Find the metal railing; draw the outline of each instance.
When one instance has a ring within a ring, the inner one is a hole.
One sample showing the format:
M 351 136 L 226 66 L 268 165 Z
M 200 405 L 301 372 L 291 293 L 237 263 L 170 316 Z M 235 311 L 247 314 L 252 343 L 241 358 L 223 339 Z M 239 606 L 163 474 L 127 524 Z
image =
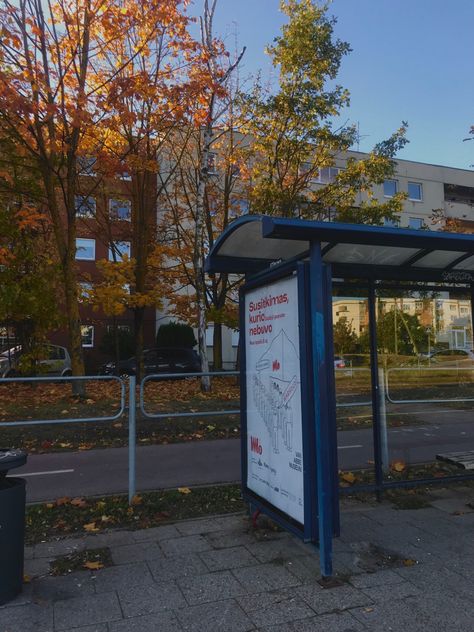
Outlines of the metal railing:
M 406 367 L 389 368 L 385 372 L 385 394 L 387 401 L 393 404 L 410 404 L 421 403 L 425 404 L 434 403 L 467 402 L 474 402 L 474 397 L 433 398 L 417 399 L 395 399 L 390 393 L 390 375 L 391 375 L 397 372 L 419 372 L 417 373 L 433 371 L 448 373 L 455 371 L 458 376 L 460 371 L 467 372 L 472 374 L 474 384 L 474 368 L 454 367 L 426 367 L 420 368 L 414 367 L 410 368 Z M 398 388 L 408 388 L 406 383 Z
M 128 498 L 130 503 L 136 493 L 136 425 L 137 409 L 146 419 L 174 419 L 236 415 L 241 413 L 240 407 L 220 410 L 211 410 L 180 412 L 152 412 L 146 408 L 146 385 L 150 382 L 163 382 L 167 380 L 187 379 L 194 378 L 199 380 L 203 377 L 218 378 L 240 377 L 240 371 L 219 371 L 203 373 L 172 373 L 148 375 L 141 381 L 137 403 L 136 376 L 130 376 L 127 380 L 117 376 L 48 377 L 4 378 L 0 379 L 0 385 L 12 383 L 70 383 L 74 381 L 90 382 L 97 381 L 119 382 L 120 386 L 120 403 L 118 411 L 112 415 L 88 417 L 76 417 L 57 419 L 30 419 L 11 421 L 0 421 L 0 427 L 24 427 L 50 424 L 103 423 L 115 421 L 128 412 Z M 394 404 L 472 402 L 474 398 L 469 397 L 445 399 L 397 399 L 389 392 L 389 378 L 396 372 L 418 371 L 416 367 L 408 368 L 403 367 L 384 370 L 379 368 L 380 400 L 381 451 L 384 468 L 388 463 L 387 419 L 386 402 Z M 337 403 L 337 408 L 372 406 L 371 401 Z M 370 370 L 365 368 L 352 368 L 336 369 L 336 373 L 346 373 L 352 377 L 359 372 Z M 422 371 L 455 371 L 459 372 L 459 368 L 424 367 Z M 474 371 L 474 369 L 462 369 L 461 370 Z
M 218 372 L 182 373 L 168 373 L 152 374 L 145 377 L 140 384 L 140 393 L 139 404 L 141 413 L 146 417 L 152 419 L 173 418 L 177 418 L 207 416 L 219 416 L 233 414 L 240 414 L 240 409 L 212 411 L 203 411 L 179 413 L 150 413 L 145 408 L 145 386 L 148 381 L 159 381 L 173 379 L 198 378 L 207 377 L 240 377 L 240 371 L 216 371 Z
M 92 422 L 107 422 L 114 421 L 121 417 L 125 411 L 126 406 L 125 385 L 124 380 L 116 376 L 77 376 L 75 377 L 69 376 L 67 377 L 24 377 L 0 378 L 0 384 L 11 383 L 25 383 L 64 382 L 69 383 L 73 381 L 118 381 L 121 385 L 120 410 L 114 415 L 110 416 L 83 418 L 69 418 L 55 419 L 33 420 L 23 420 L 11 422 L 0 422 L 0 427 L 5 426 L 11 427 L 18 426 L 29 426 L 47 424 L 78 423 L 83 422 L 87 423 Z

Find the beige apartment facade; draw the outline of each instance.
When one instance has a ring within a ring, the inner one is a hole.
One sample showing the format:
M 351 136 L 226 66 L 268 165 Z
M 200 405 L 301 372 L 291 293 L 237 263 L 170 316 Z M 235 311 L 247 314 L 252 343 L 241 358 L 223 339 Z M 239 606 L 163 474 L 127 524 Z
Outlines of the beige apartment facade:
M 422 230 L 437 230 L 446 229 L 447 224 L 454 219 L 454 229 L 474 233 L 474 171 L 405 160 L 396 160 L 396 168 L 393 178 L 373 187 L 373 196 L 382 202 L 388 199 L 398 192 L 406 192 L 406 198 L 403 203 L 403 210 L 397 222 L 387 221 L 385 225 Z M 438 313 L 450 310 L 448 316 L 440 318 L 444 326 L 438 327 L 435 340 L 452 348 L 460 347 L 466 348 L 473 344 L 472 324 L 464 312 L 457 325 L 466 333 L 462 336 L 452 334 L 454 312 L 450 302 L 443 300 L 438 307 Z M 341 298 L 335 300 L 333 311 L 334 323 L 340 318 L 345 318 L 359 337 L 367 327 L 367 309 L 365 300 L 349 299 Z M 321 169 L 319 177 L 312 182 L 313 187 L 323 186 L 333 180 L 340 169 L 344 169 L 348 157 L 360 160 L 366 158 L 366 153 L 351 151 L 335 160 L 334 167 Z M 223 369 L 235 369 L 237 357 L 238 333 L 223 326 Z M 426 313 L 419 314 L 423 325 L 428 326 L 428 320 L 436 321 L 434 313 L 436 304 L 431 304 Z M 418 301 L 405 300 L 403 309 L 409 313 L 419 313 Z M 212 324 L 210 322 L 206 338 L 209 359 L 212 363 Z M 168 321 L 169 317 L 165 309 L 157 314 L 157 326 Z M 456 310 L 468 308 L 462 302 L 456 305 Z M 241 207 L 241 212 L 245 213 L 245 208 Z
M 467 232 L 474 232 L 474 171 L 405 160 L 396 160 L 396 171 L 393 179 L 385 181 L 383 185 L 374 185 L 373 192 L 375 198 L 381 201 L 389 199 L 396 192 L 403 192 L 407 194 L 407 198 L 404 203 L 398 226 L 403 228 L 426 229 L 435 230 L 444 228 L 446 220 L 455 220 Z M 367 155 L 360 152 L 348 152 L 348 156 L 363 160 Z M 344 168 L 346 159 L 345 157 L 336 161 L 336 168 Z

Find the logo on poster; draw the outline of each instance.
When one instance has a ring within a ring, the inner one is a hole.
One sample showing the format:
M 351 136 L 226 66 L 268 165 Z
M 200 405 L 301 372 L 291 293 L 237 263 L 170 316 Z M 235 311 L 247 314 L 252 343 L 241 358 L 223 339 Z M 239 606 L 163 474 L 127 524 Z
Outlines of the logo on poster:
M 259 441 L 259 439 L 260 438 L 251 436 L 250 439 L 250 443 L 251 451 L 256 453 L 260 455 L 262 455 L 263 450 L 262 446 Z

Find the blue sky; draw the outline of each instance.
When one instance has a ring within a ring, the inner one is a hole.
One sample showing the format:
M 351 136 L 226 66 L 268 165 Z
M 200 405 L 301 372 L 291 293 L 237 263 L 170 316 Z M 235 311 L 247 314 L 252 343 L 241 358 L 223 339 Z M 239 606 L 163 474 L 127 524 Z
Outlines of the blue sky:
M 408 120 L 410 142 L 400 154 L 400 158 L 469 169 L 474 162 L 474 141 L 463 142 L 474 122 L 474 82 L 472 78 L 472 65 L 474 58 L 474 2 L 469 0 L 333 0 L 329 10 L 338 20 L 335 30 L 337 37 L 349 42 L 354 51 L 344 59 L 338 81 L 351 92 L 351 107 L 343 114 L 343 120 L 358 122 L 361 136 L 360 150 L 367 150 L 398 128 L 402 120 Z M 228 48 L 234 51 L 236 44 L 247 47 L 241 74 L 245 76 L 261 68 L 266 78 L 272 70 L 263 48 L 278 34 L 285 17 L 279 12 L 279 0 L 218 0 L 215 27 L 215 31 L 225 38 Z M 193 14 L 202 6 L 203 0 L 194 0 Z

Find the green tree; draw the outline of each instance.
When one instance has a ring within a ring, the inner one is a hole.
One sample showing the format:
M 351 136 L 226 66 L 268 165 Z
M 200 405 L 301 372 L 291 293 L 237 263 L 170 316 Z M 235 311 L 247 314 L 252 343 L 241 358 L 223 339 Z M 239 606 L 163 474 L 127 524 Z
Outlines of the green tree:
M 335 19 L 327 16 L 327 5 L 318 6 L 313 0 L 281 0 L 281 9 L 288 17 L 288 23 L 282 27 L 282 33 L 267 50 L 275 68 L 279 69 L 279 87 L 276 93 L 264 88 L 258 81 L 250 95 L 241 96 L 245 118 L 244 130 L 249 136 L 247 183 L 248 181 L 252 212 L 311 219 L 334 219 L 362 223 L 380 224 L 384 217 L 393 218 L 401 211 L 402 193 L 382 203 L 372 198 L 372 184 L 380 184 L 394 173 L 393 155 L 407 142 L 405 138 L 406 123 L 388 139 L 378 144 L 365 160 L 349 158 L 345 169 L 341 171 L 325 186 L 314 186 L 322 170 L 333 166 L 337 157 L 350 148 L 358 136 L 355 126 L 335 127 L 333 121 L 349 103 L 349 92 L 340 85 L 334 84 L 343 58 L 350 52 L 349 44 L 334 37 Z
M 334 347 L 335 352 L 340 355 L 358 352 L 358 337 L 351 324 L 343 317 L 334 323 L 333 331 Z
M 417 315 L 406 314 L 403 309 L 396 308 L 380 316 L 377 323 L 378 350 L 387 353 L 395 353 L 401 355 L 417 355 L 421 349 L 426 347 L 427 333 L 426 328 L 422 326 Z

